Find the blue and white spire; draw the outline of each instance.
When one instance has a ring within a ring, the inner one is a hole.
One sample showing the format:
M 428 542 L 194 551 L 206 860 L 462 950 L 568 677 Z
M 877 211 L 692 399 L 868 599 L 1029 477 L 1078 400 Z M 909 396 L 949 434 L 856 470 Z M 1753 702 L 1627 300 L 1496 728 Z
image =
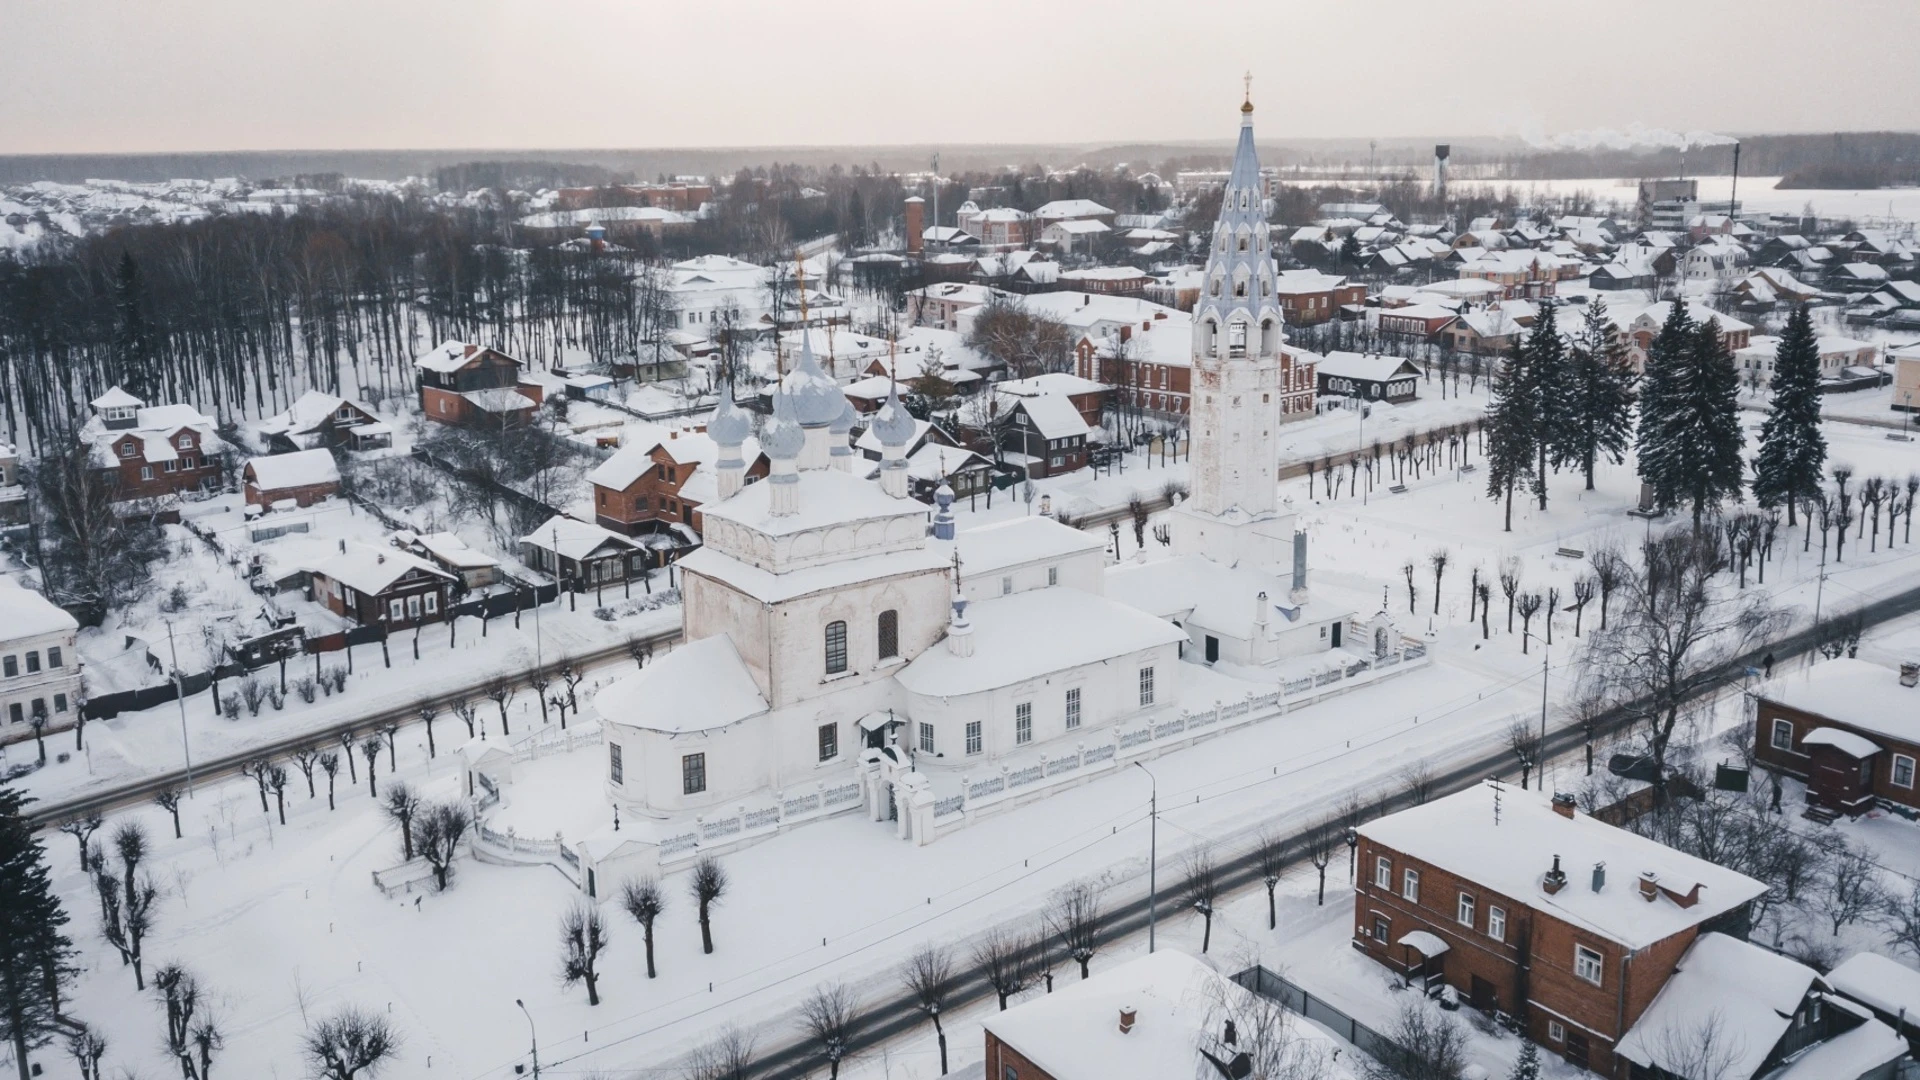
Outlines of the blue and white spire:
M 730 380 L 722 380 L 718 405 L 707 426 L 707 433 L 719 450 L 715 466 L 718 495 L 723 500 L 737 493 L 743 485 L 745 465 L 741 448 L 751 430 L 751 419 L 734 402 Z
M 897 498 L 905 498 L 908 494 L 907 452 L 917 430 L 916 423 L 899 399 L 897 382 L 890 386 L 888 397 L 874 416 L 871 429 L 882 447 L 881 486 L 889 494 Z
M 806 431 L 806 445 L 801 455 L 799 467 L 803 470 L 825 469 L 829 464 L 829 429 L 844 411 L 847 401 L 839 386 L 820 366 L 810 344 L 811 332 L 803 328 L 799 360 L 781 381 L 781 390 L 790 401 L 794 420 Z
M 792 397 L 782 386 L 776 389 L 773 398 L 772 415 L 762 429 L 761 444 L 769 459 L 769 512 L 775 516 L 787 516 L 798 512 L 798 462 L 806 444 L 807 434 L 795 417 Z
M 1242 118 L 1238 141 L 1215 227 L 1201 295 L 1195 310 L 1196 351 L 1241 357 L 1277 349 L 1280 314 L 1274 292 L 1275 275 L 1261 172 L 1254 142 L 1252 122 L 1253 108 L 1249 98 L 1241 107 Z M 1263 322 L 1272 324 L 1271 347 L 1258 336 Z M 1230 324 L 1238 322 L 1241 329 L 1229 332 Z

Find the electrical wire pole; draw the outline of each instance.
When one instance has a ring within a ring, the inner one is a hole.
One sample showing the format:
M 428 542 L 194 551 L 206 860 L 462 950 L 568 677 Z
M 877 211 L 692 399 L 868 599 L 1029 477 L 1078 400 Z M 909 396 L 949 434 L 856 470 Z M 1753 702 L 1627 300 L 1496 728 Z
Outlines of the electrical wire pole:
M 193 770 L 190 753 L 187 719 L 184 702 L 185 692 L 178 662 L 172 623 L 168 619 L 167 626 L 172 673 L 176 691 L 176 702 L 179 708 L 181 727 L 183 754 L 185 765 L 187 791 L 189 798 L 193 797 Z
M 1140 762 L 1136 760 L 1132 764 L 1141 768 L 1150 778 L 1150 853 L 1149 876 L 1149 953 L 1155 952 L 1157 913 L 1157 777 Z

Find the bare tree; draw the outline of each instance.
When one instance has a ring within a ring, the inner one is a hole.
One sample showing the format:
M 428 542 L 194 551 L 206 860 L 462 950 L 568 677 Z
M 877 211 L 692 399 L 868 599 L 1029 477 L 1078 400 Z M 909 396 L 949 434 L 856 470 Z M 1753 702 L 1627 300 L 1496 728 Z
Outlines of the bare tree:
M 630 635 L 625 642 L 629 658 L 633 660 L 638 668 L 644 669 L 646 661 L 651 655 L 651 648 L 639 635 Z
M 414 857 L 413 822 L 422 805 L 420 799 L 404 782 L 394 781 L 389 784 L 382 807 L 386 816 L 401 829 L 403 841 L 403 861 L 411 862 Z
M 1409 560 L 1404 563 L 1402 570 L 1405 578 L 1408 595 L 1409 613 L 1414 614 L 1416 610 L 1416 588 L 1413 580 L 1417 569 L 1415 562 Z
M 558 677 L 565 688 L 568 708 L 577 714 L 579 708 L 577 700 L 577 687 L 585 678 L 586 673 L 582 668 L 570 661 L 562 661 L 558 669 Z
M 693 869 L 689 884 L 692 897 L 696 903 L 704 953 L 711 955 L 713 948 L 710 919 L 711 909 L 721 901 L 729 884 L 728 875 L 717 859 L 711 856 L 702 856 Z
M 517 687 L 511 680 L 504 677 L 495 677 L 486 683 L 483 690 L 484 696 L 495 704 L 498 709 L 503 735 L 510 734 L 507 707 L 517 692 Z
M 1205 846 L 1193 848 L 1185 858 L 1180 889 L 1182 901 L 1203 916 L 1203 955 L 1210 947 L 1211 921 L 1220 889 L 1218 874 L 1209 850 Z
M 263 814 L 270 812 L 268 797 L 269 786 L 267 780 L 270 764 L 265 757 L 255 757 L 244 762 L 239 769 L 242 775 L 255 781 L 260 799 Z
M 1690 1080 L 1736 1080 L 1744 1073 L 1735 1067 L 1749 1051 L 1740 1035 L 1729 1028 L 1720 1009 L 1715 1008 L 1700 1022 L 1684 1027 L 1672 1025 L 1663 1028 L 1650 1039 L 1649 1053 L 1658 1069 L 1668 1075 L 1686 1077 Z
M 1573 585 L 1573 602 L 1570 606 L 1576 617 L 1574 632 L 1576 638 L 1580 638 L 1582 617 L 1585 606 L 1595 597 L 1597 589 L 1597 578 L 1590 574 L 1577 578 Z
M 154 804 L 169 813 L 175 832 L 176 839 L 180 839 L 183 835 L 179 813 L 183 792 L 177 785 L 169 783 L 160 788 L 153 797 Z M 81 850 L 85 855 L 85 847 Z
M 469 740 L 476 736 L 476 723 L 478 712 L 478 704 L 475 700 L 463 698 L 455 702 L 452 706 L 452 710 L 457 718 L 464 722 Z
M 1089 963 L 1097 948 L 1102 919 L 1100 891 L 1093 883 L 1084 881 L 1068 886 L 1055 894 L 1046 914 L 1046 922 L 1064 950 L 1079 966 L 1083 980 L 1089 977 Z
M 1522 564 L 1517 557 L 1509 556 L 1502 559 L 1499 566 L 1498 577 L 1499 584 L 1508 606 L 1508 619 L 1507 632 L 1511 633 L 1513 629 L 1513 621 L 1516 599 L 1522 578 Z
M 654 931 L 656 920 L 665 908 L 664 894 L 653 878 L 633 878 L 623 883 L 621 893 L 621 907 L 642 927 L 648 979 L 657 978 L 654 950 Z
M 1329 822 L 1321 821 L 1309 827 L 1304 836 L 1305 852 L 1309 862 L 1316 870 L 1318 877 L 1318 890 L 1316 906 L 1324 906 L 1325 881 L 1327 869 L 1331 863 L 1336 843 L 1334 826 Z
M 1870 852 L 1849 846 L 1843 838 L 1836 838 L 1821 878 L 1821 890 L 1816 899 L 1816 906 L 1830 923 L 1836 938 L 1842 927 L 1865 916 L 1879 912 L 1885 907 L 1886 893 L 1881 881 L 1881 872 Z
M 1431 765 L 1423 760 L 1409 764 L 1402 769 L 1400 775 L 1403 790 L 1415 805 L 1423 805 L 1430 797 L 1436 784 Z
M 349 1006 L 313 1027 L 305 1037 L 303 1046 L 307 1059 L 321 1080 L 358 1080 L 361 1076 L 371 1077 L 396 1054 L 401 1041 L 397 1032 L 383 1015 Z
M 1916 883 L 1909 892 L 1902 896 L 1889 895 L 1884 905 L 1885 927 L 1893 945 L 1907 950 L 1920 958 L 1920 883 Z
M 1542 734 L 1534 724 L 1526 720 L 1517 720 L 1509 726 L 1507 734 L 1507 747 L 1514 755 L 1523 772 L 1522 790 L 1529 789 L 1532 770 L 1541 764 L 1545 746 Z
M 98 810 L 90 810 L 64 819 L 58 824 L 58 830 L 75 838 L 78 848 L 80 869 L 84 872 L 91 869 L 89 852 L 92 836 L 104 825 L 104 818 Z
M 1520 595 L 1517 601 L 1517 609 L 1522 621 L 1523 655 L 1529 652 L 1528 646 L 1531 638 L 1530 629 L 1531 619 L 1539 613 L 1543 603 L 1541 593 L 1529 591 Z
M 971 956 L 974 966 L 980 969 L 997 995 L 1000 1011 L 1005 1011 L 1010 997 L 1025 989 L 1032 979 L 1031 945 L 1026 936 L 995 926 L 981 936 L 971 947 Z
M 69 1056 L 73 1058 L 80 1073 L 80 1080 L 105 1080 L 100 1063 L 108 1048 L 108 1043 L 104 1036 L 86 1025 L 82 1024 L 69 1031 L 65 1048 Z
M 361 742 L 359 747 L 360 751 L 367 761 L 369 768 L 369 789 L 370 795 L 377 797 L 376 776 L 376 765 L 378 757 L 385 747 L 384 741 L 377 733 L 368 736 Z
M 1200 1080 L 1239 1075 L 1267 1080 L 1319 1080 L 1332 1074 L 1328 1054 L 1320 1040 L 1300 1037 L 1291 1013 L 1275 999 L 1246 991 L 1231 981 L 1209 979 L 1204 999 L 1206 1011 L 1197 1074 Z
M 684 1073 L 686 1080 L 749 1080 L 752 1071 L 755 1042 L 751 1032 L 729 1024 L 715 1040 L 699 1048 L 689 1057 Z
M 289 755 L 301 772 L 309 789 L 310 800 L 316 797 L 313 773 L 313 769 L 320 755 L 320 751 L 314 744 L 308 743 L 297 748 Z
M 357 733 L 349 729 L 339 733 L 337 737 L 341 747 L 341 752 L 349 769 L 351 783 L 357 784 L 357 766 L 354 759 L 356 745 Z
M 801 1023 L 809 1038 L 818 1045 L 829 1066 L 829 1080 L 837 1080 L 840 1065 L 850 1052 L 861 1022 L 856 994 L 842 983 L 835 982 L 816 988 L 800 1005 Z
M 598 905 L 580 900 L 562 916 L 560 936 L 562 948 L 561 976 L 562 985 L 570 987 L 583 981 L 588 991 L 590 1007 L 600 1004 L 597 989 L 599 977 L 597 968 L 599 957 L 608 944 L 608 933 Z
M 399 724 L 390 720 L 379 725 L 376 730 L 386 741 L 390 773 L 397 771 L 397 735 L 399 728 Z
M 1262 830 L 1257 839 L 1257 855 L 1268 902 L 1270 930 L 1277 928 L 1276 887 L 1285 868 L 1284 842 L 1275 834 Z
M 1438 615 L 1440 610 L 1441 585 L 1444 572 L 1450 560 L 1450 554 L 1447 548 L 1441 547 L 1432 550 L 1427 557 L 1427 561 L 1433 572 L 1435 584 L 1433 602 L 1433 614 Z
M 333 810 L 335 806 L 335 783 L 340 762 L 340 758 L 338 754 L 329 751 L 318 754 L 318 763 L 327 778 L 329 810 Z
M 289 781 L 289 775 L 284 766 L 274 764 L 269 766 L 266 775 L 266 785 L 273 792 L 279 823 L 285 826 L 284 791 Z
M 471 813 L 459 801 L 431 805 L 418 812 L 415 827 L 416 849 L 433 870 L 437 889 L 445 891 L 450 877 L 451 864 L 472 825 Z
M 433 726 L 440 713 L 438 706 L 431 703 L 421 704 L 418 710 L 418 716 L 424 726 L 429 748 L 429 754 L 430 760 L 437 755 Z
M 153 908 L 161 894 L 150 874 L 142 868 L 147 850 L 146 835 L 139 823 L 129 822 L 117 829 L 112 840 L 122 867 L 118 878 L 106 865 L 105 860 L 96 856 L 92 859 L 95 890 L 102 907 L 103 935 L 135 973 L 136 989 L 145 990 L 142 962 L 144 941 L 153 924 Z
M 941 1021 L 941 1014 L 954 990 L 953 958 L 949 949 L 929 943 L 916 951 L 901 967 L 900 979 L 917 1004 L 933 1020 L 940 1054 L 940 1071 L 943 1076 L 948 1072 L 947 1042 Z
M 165 1046 L 182 1070 L 183 1080 L 209 1080 L 213 1055 L 224 1047 L 224 1036 L 216 1020 L 201 1007 L 204 1003 L 195 977 L 177 964 L 167 964 L 153 974 L 154 989 L 161 995 L 166 1015 Z
M 1387 1037 L 1378 1059 L 1361 1058 L 1363 1073 L 1371 1080 L 1456 1080 L 1468 1063 L 1468 1035 L 1462 1024 L 1422 1000 L 1404 1003 L 1396 1020 L 1386 1033 Z

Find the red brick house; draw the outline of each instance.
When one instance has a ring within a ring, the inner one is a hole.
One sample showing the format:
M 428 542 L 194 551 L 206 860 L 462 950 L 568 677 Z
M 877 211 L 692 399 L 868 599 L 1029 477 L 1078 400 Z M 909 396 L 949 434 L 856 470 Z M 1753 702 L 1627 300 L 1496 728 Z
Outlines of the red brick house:
M 1104 382 L 1111 387 L 1110 400 L 1158 416 L 1182 417 L 1189 413 L 1191 394 L 1192 320 L 1182 312 L 1173 316 L 1144 322 L 1140 328 L 1122 327 L 1117 337 L 1083 337 L 1075 351 L 1076 372 L 1083 378 Z M 1315 413 L 1315 353 L 1282 345 L 1278 392 L 1281 396 L 1281 423 L 1307 419 Z
M 1367 297 L 1364 284 L 1350 283 L 1346 278 L 1313 270 L 1281 271 L 1275 284 L 1275 294 L 1281 306 L 1283 319 L 1288 325 L 1304 326 L 1324 322 L 1339 316 L 1343 307 L 1362 305 Z
M 1758 881 L 1578 813 L 1570 796 L 1553 797 L 1489 781 L 1359 827 L 1354 947 L 1411 981 L 1450 986 L 1477 1009 L 1513 1014 L 1540 1046 L 1605 1077 L 1629 1075 L 1614 1053 L 1701 935 L 1716 931 L 1745 940 L 1752 901 L 1767 889 Z
M 159 499 L 191 493 L 209 493 L 219 490 L 224 480 L 221 456 L 229 447 L 214 429 L 214 421 L 187 404 L 149 406 L 116 385 L 91 403 L 94 415 L 82 429 L 79 437 L 90 446 L 90 462 L 97 471 L 112 473 L 116 501 Z
M 339 554 L 310 567 L 313 599 L 334 613 L 366 626 L 385 626 L 390 631 L 444 620 L 457 578 L 426 560 L 395 548 L 347 542 Z
M 1008 380 L 995 384 L 994 389 L 1003 394 L 1024 398 L 1051 394 L 1067 397 L 1090 428 L 1099 425 L 1111 387 L 1083 376 L 1067 373 L 1045 373 L 1028 379 Z
M 418 376 L 420 408 L 429 419 L 448 424 L 465 424 L 483 421 L 511 425 L 527 422 L 543 395 L 537 387 L 520 385 L 521 362 L 494 349 L 449 340 L 414 361 Z
M 700 507 L 719 498 L 715 472 L 720 447 L 703 432 L 673 432 L 664 439 L 622 447 L 587 476 L 593 487 L 595 522 L 605 528 L 627 536 L 672 530 L 677 524 L 697 535 L 704 527 Z M 744 476 L 748 484 L 767 476 L 770 464 L 751 436 L 740 451 L 747 466 Z
M 1905 664 L 1898 674 L 1888 668 L 1853 658 L 1837 658 L 1769 682 L 1757 692 L 1755 758 L 1762 766 L 1806 781 L 1810 816 L 1858 815 L 1882 800 L 1920 810 L 1920 789 L 1916 785 L 1916 766 L 1920 753 L 1920 667 Z
M 244 492 L 247 506 L 265 509 L 285 500 L 291 500 L 298 506 L 303 508 L 336 495 L 340 486 L 340 474 L 331 450 L 313 449 L 290 453 L 251 458 L 243 468 Z

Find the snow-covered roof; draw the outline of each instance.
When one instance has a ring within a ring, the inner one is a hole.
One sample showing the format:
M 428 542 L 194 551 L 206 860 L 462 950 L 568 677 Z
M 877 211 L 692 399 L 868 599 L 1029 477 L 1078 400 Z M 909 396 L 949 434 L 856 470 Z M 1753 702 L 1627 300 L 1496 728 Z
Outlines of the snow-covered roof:
M 1067 526 L 1047 517 L 1028 516 L 967 529 L 957 534 L 954 544 L 961 556 L 963 575 L 990 575 L 1012 567 L 1104 550 L 1105 541 L 1092 533 Z
M 1074 218 L 1084 218 L 1114 214 L 1113 210 L 1089 199 L 1066 199 L 1051 201 L 1042 205 L 1032 212 L 1032 216 L 1041 219 Z
M 1682 1065 L 1667 1055 L 1696 1047 L 1699 1033 L 1709 1024 L 1718 1024 L 1727 1056 L 1726 1069 L 1720 1074 L 1730 1080 L 1746 1080 L 1754 1076 L 1790 1025 L 1818 974 L 1810 967 L 1750 943 L 1716 932 L 1701 935 L 1680 959 L 1675 971 L 1618 1045 L 1615 1052 L 1643 1066 Z
M 489 413 L 511 413 L 534 408 L 537 403 L 530 397 L 510 388 L 486 388 L 464 392 L 461 396 L 473 406 Z
M 1048 232 L 1057 232 L 1069 235 L 1095 235 L 1111 231 L 1106 224 L 1096 219 L 1069 219 L 1055 222 L 1048 226 Z
M 891 497 L 876 484 L 837 470 L 815 470 L 798 473 L 798 512 L 778 517 L 770 513 L 770 483 L 751 483 L 730 499 L 702 507 L 706 519 L 732 522 L 766 535 L 782 535 L 865 521 L 909 516 L 924 517 L 928 508 L 914 500 Z
M 629 207 L 606 207 L 567 211 L 552 211 L 524 216 L 517 223 L 526 228 L 543 229 L 582 227 L 595 224 L 620 223 L 635 223 L 668 225 L 692 223 L 693 218 L 677 212 L 651 206 L 633 206 Z
M 311 449 L 291 453 L 254 457 L 248 461 L 245 470 L 256 487 L 266 492 L 339 482 L 340 476 L 336 462 L 331 452 L 325 449 Z
M 1896 671 L 1862 660 L 1845 657 L 1828 660 L 1801 671 L 1777 677 L 1756 690 L 1760 698 L 1864 731 L 1907 742 L 1920 742 L 1920 690 L 1901 686 Z
M 1905 1014 L 1920 1025 L 1920 972 L 1879 953 L 1861 952 L 1830 970 L 1825 981 L 1837 992 L 1883 1014 L 1895 1016 Z
M 1059 394 L 1042 394 L 1035 396 L 1009 396 L 1006 405 L 1010 408 L 1016 405 L 1025 411 L 1034 428 L 1044 439 L 1068 438 L 1086 435 L 1090 429 L 1079 410 L 1067 396 Z
M 1003 393 L 1021 397 L 1029 397 L 1043 395 L 1068 395 L 1098 393 L 1110 389 L 1107 385 L 1075 374 L 1062 372 L 1050 372 L 1024 379 L 1002 381 L 995 385 L 995 389 Z
M 708 544 L 680 559 L 677 564 L 684 572 L 698 574 L 721 582 L 738 591 L 769 604 L 847 587 L 852 584 L 906 574 L 943 571 L 950 565 L 944 552 L 922 547 L 813 565 L 779 574 L 753 566 Z M 761 482 L 748 488 L 767 486 Z M 910 500 L 897 500 L 919 506 Z
M 1289 598 L 1290 581 L 1248 566 L 1229 567 L 1197 555 L 1183 555 L 1141 563 L 1125 563 L 1106 569 L 1107 596 L 1157 617 L 1246 639 L 1252 637 L 1258 596 L 1264 591 L 1268 597 L 1268 638 L 1276 638 L 1294 627 L 1309 627 L 1351 614 L 1354 608 L 1342 605 L 1325 587 L 1314 588 L 1304 605 L 1293 605 Z
M 1859 1026 L 1816 1045 L 1793 1059 L 1780 1070 L 1769 1074 L 1766 1080 L 1851 1080 L 1877 1074 L 1877 1070 L 1905 1056 L 1908 1048 L 1905 1040 L 1890 1027 L 1877 1020 L 1869 1020 Z
M 1881 751 L 1881 747 L 1859 734 L 1838 728 L 1825 727 L 1817 729 L 1805 735 L 1802 740 L 1802 745 L 1823 745 L 1832 747 L 1855 759 L 1868 758 Z
M 453 532 L 439 532 L 415 535 L 412 540 L 437 561 L 461 569 L 476 569 L 498 565 L 498 560 L 469 546 L 466 542 Z
M 78 630 L 77 619 L 39 593 L 26 588 L 15 578 L 9 575 L 0 577 L 0 629 L 7 639 Z
M 345 551 L 314 563 L 308 569 L 370 596 L 376 596 L 385 592 L 409 572 L 419 571 L 441 579 L 452 580 L 452 575 L 430 562 L 396 548 L 355 542 L 348 542 Z
M 1345 285 L 1347 278 L 1309 269 L 1283 270 L 1276 275 L 1275 294 L 1280 296 L 1310 294 L 1327 292 Z
M 120 408 L 137 408 L 145 404 L 142 400 L 125 391 L 122 387 L 115 385 L 90 403 L 95 409 Z
M 456 340 L 448 340 L 416 358 L 413 365 L 417 368 L 443 374 L 456 371 L 463 367 L 477 350 L 478 346 Z
M 1390 355 L 1370 355 L 1337 350 L 1328 352 L 1317 363 L 1317 371 L 1321 374 L 1364 381 L 1385 381 L 1403 375 L 1418 376 L 1422 371 L 1413 361 Z
M 724 633 L 682 644 L 637 673 L 616 680 L 596 694 L 593 705 L 604 722 L 676 734 L 714 730 L 767 711 L 768 706 L 729 635 Z
M 623 552 L 638 551 L 638 547 L 631 538 L 597 525 L 562 515 L 554 515 L 519 541 L 524 544 L 537 548 L 556 552 L 567 559 L 578 561 L 586 558 L 609 544 Z
M 1739 873 L 1576 812 L 1569 818 L 1554 810 L 1545 794 L 1487 782 L 1366 824 L 1358 831 L 1369 840 L 1426 862 L 1559 919 L 1632 948 L 1642 948 L 1729 911 L 1763 894 L 1766 886 Z M 1558 856 L 1570 881 L 1556 893 L 1545 892 L 1542 879 Z M 1646 871 L 1656 874 L 1659 888 L 1653 901 L 1642 898 L 1637 879 Z M 1589 887 L 1588 870 L 1598 862 L 1607 866 L 1607 884 L 1598 892 Z M 1698 886 L 1697 900 L 1687 907 L 1674 897 L 1686 898 Z
M 930 649 L 899 670 L 896 679 L 911 692 L 929 696 L 968 694 L 1000 688 L 1064 670 L 1119 658 L 1186 639 L 1186 635 L 1171 624 L 1123 604 L 1079 589 L 1055 586 L 977 602 L 969 607 L 968 616 L 974 627 L 974 655 L 961 658 L 945 648 Z
M 271 434 L 278 433 L 294 434 L 310 431 L 330 421 L 343 406 L 350 406 L 368 416 L 375 415 L 372 406 L 316 390 L 308 390 L 285 411 L 260 422 L 258 426 L 260 431 Z

